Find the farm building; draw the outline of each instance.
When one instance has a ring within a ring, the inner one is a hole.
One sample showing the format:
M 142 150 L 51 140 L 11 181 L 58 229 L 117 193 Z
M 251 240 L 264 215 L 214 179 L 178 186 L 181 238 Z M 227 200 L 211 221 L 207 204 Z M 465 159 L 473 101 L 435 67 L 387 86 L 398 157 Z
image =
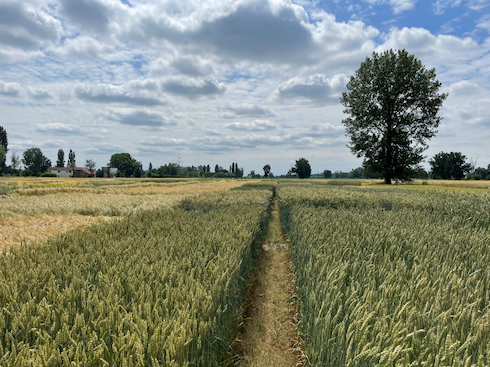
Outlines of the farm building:
M 58 176 L 56 177 L 72 177 L 73 175 L 73 168 L 71 167 L 51 167 L 47 169 L 49 173 L 54 173 Z
M 54 173 L 59 177 L 93 177 L 93 174 L 87 168 L 83 167 L 74 167 L 76 168 L 68 167 L 51 167 L 47 169 L 49 173 Z
M 94 176 L 89 169 L 88 169 L 84 167 L 75 167 L 75 177 L 92 177 Z

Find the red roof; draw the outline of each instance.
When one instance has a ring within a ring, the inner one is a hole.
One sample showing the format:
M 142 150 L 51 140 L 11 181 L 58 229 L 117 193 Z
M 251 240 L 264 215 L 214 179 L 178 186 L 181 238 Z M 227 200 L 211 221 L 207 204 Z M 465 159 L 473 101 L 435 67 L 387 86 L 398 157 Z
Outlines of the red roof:
M 90 170 L 84 167 L 75 167 L 76 172 L 77 171 L 81 171 L 87 174 L 91 175 L 93 173 Z

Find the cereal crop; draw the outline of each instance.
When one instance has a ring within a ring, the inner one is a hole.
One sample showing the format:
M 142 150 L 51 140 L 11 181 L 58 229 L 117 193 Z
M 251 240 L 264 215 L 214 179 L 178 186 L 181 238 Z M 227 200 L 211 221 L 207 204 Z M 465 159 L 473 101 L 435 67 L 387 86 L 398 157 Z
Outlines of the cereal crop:
M 279 194 L 281 200 L 282 216 L 291 243 L 301 315 L 300 326 L 310 364 L 315 366 L 490 366 L 490 196 L 486 194 L 444 192 L 417 192 L 412 190 L 343 188 L 309 185 L 280 185 Z
M 260 241 L 266 227 L 271 197 L 271 191 L 250 191 L 232 191 L 187 198 L 174 209 L 161 208 L 135 213 L 118 220 L 68 232 L 42 246 L 21 246 L 0 257 L 0 366 L 216 366 L 224 363 L 236 333 L 242 304 Z

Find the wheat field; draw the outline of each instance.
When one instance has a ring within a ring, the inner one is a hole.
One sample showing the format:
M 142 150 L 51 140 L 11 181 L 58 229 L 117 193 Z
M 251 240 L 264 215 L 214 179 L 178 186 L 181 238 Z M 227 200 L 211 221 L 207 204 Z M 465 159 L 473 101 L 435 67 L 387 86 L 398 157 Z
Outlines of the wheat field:
M 71 229 L 125 216 L 137 212 L 162 207 L 172 207 L 187 197 L 204 193 L 227 190 L 242 185 L 242 182 L 234 180 L 175 180 L 109 179 L 93 179 L 1 178 L 0 184 L 0 250 L 26 242 L 31 243 L 39 243 L 46 239 Z
M 291 243 L 301 315 L 299 326 L 303 336 L 309 361 L 314 366 L 342 367 L 347 366 L 469 366 L 480 367 L 490 365 L 490 294 L 488 288 L 490 280 L 490 196 L 487 192 L 417 191 L 395 188 L 371 188 L 335 187 L 324 185 L 297 185 L 292 183 L 279 186 L 283 222 Z

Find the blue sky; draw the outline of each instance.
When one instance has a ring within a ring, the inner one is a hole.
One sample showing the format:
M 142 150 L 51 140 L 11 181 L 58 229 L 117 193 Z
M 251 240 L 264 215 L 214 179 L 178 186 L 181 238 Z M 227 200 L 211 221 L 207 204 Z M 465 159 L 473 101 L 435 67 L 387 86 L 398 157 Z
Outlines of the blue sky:
M 54 163 L 58 149 L 75 150 L 78 165 L 84 166 L 85 159 L 94 159 L 99 167 L 106 165 L 112 153 L 129 152 L 147 168 L 150 161 L 154 167 L 180 159 L 184 165 L 218 164 L 227 167 L 235 161 L 248 173 L 270 163 L 274 174 L 285 173 L 297 158 L 304 157 L 310 161 L 314 172 L 342 170 L 346 171 L 361 165 L 362 161 L 351 154 L 341 121 L 344 117 L 339 99 L 349 77 L 372 52 L 405 48 L 430 68 L 435 67 L 444 92 L 450 94 L 440 112 L 444 120 L 425 154 L 430 157 L 441 151 L 460 151 L 481 166 L 490 164 L 490 64 L 490 0 L 361 0 L 355 1 L 219 0 L 145 0 L 0 0 L 0 123 L 8 132 L 10 153 L 22 154 L 26 148 L 39 147 Z

